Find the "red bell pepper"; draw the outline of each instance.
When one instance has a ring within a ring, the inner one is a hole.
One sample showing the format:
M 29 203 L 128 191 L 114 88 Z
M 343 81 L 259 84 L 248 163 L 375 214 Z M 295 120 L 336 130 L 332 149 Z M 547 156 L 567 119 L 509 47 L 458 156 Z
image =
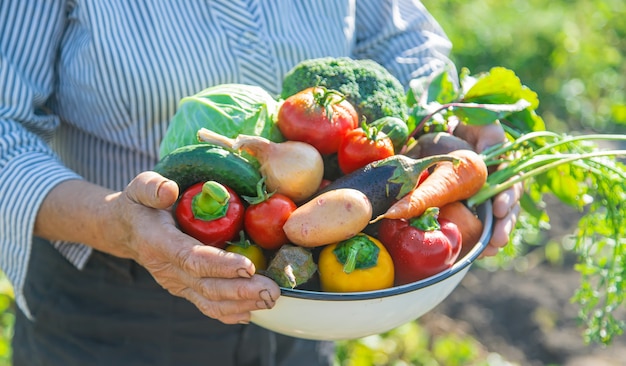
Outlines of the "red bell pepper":
M 423 279 L 431 276 L 451 267 L 459 255 L 462 241 L 460 231 L 456 225 L 450 221 L 438 218 L 439 209 L 434 207 L 426 210 L 423 215 L 410 219 L 382 219 L 379 228 L 378 237 L 388 250 L 393 260 L 395 269 L 395 284 L 400 285 Z
M 204 244 L 224 249 L 228 242 L 237 237 L 243 228 L 243 222 L 245 207 L 238 195 L 232 189 L 214 181 L 195 183 L 183 193 L 178 202 L 175 211 L 175 218 L 182 231 L 200 241 Z

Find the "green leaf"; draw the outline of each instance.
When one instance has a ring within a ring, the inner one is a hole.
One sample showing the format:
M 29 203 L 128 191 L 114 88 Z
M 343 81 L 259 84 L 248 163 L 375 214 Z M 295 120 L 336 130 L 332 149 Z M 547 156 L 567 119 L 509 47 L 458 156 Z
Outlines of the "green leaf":
M 477 79 L 477 77 L 471 74 L 470 70 L 466 67 L 462 67 L 460 72 L 459 75 L 460 84 L 462 87 L 462 93 L 465 94 L 467 90 L 471 89 L 472 86 L 476 83 Z
M 406 96 L 407 104 L 410 107 L 417 105 L 422 95 L 427 91 L 430 82 L 432 77 L 422 77 L 411 80 L 409 89 Z
M 456 85 L 453 81 L 448 71 L 442 70 L 441 72 L 425 77 L 417 78 L 411 81 L 410 87 L 407 93 L 407 103 L 409 107 L 419 104 L 423 106 L 427 105 L 433 102 L 437 102 L 440 104 L 450 103 L 459 99 L 460 95 L 459 91 Z
M 466 91 L 462 99 L 466 102 L 493 104 L 512 104 L 521 99 L 526 100 L 530 105 L 528 107 L 534 110 L 539 106 L 539 100 L 537 94 L 521 83 L 521 81 L 513 71 L 502 67 L 494 67 L 488 73 L 484 73 L 480 75 L 470 89 Z
M 424 119 L 430 116 L 429 120 L 434 120 L 435 122 L 443 125 L 445 122 L 443 115 L 440 113 L 435 113 L 443 107 L 437 102 L 432 102 L 426 105 L 417 104 L 411 108 L 409 112 L 409 116 L 407 120 L 407 126 L 410 132 L 414 131 L 420 124 Z
M 528 192 L 525 192 L 520 199 L 520 205 L 523 211 L 527 214 L 534 219 L 537 224 L 549 222 L 549 218 L 544 208 L 537 203 Z
M 508 116 L 512 113 L 521 111 L 530 106 L 529 102 L 523 99 L 519 99 L 515 103 L 509 104 L 489 104 L 467 103 L 456 103 L 454 106 L 454 114 L 456 115 L 464 122 L 471 125 L 485 125 L 493 123 Z
M 527 108 L 517 112 L 512 113 L 505 118 L 501 119 L 501 123 L 506 124 L 520 133 L 527 133 L 535 131 L 542 131 L 546 130 L 546 126 L 543 119 L 533 110 Z
M 568 205 L 579 208 L 585 205 L 583 198 L 584 190 L 578 179 L 572 174 L 570 165 L 563 165 L 549 171 L 545 174 L 545 178 L 547 178 L 547 184 L 549 185 L 551 193 L 555 195 L 559 200 Z
M 456 101 L 459 97 L 459 92 L 456 86 L 453 82 L 448 72 L 444 71 L 434 76 L 428 87 L 427 93 L 425 96 L 425 100 L 420 100 L 420 103 L 425 104 L 429 104 L 432 102 L 437 102 L 440 104 L 447 104 Z

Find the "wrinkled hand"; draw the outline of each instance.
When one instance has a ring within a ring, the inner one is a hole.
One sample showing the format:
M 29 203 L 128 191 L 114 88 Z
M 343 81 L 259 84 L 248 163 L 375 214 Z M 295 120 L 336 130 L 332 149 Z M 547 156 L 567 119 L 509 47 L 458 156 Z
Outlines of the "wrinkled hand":
M 520 182 L 507 190 L 495 196 L 492 201 L 493 205 L 493 212 L 495 220 L 491 239 L 487 248 L 483 251 L 482 256 L 493 256 L 503 247 L 508 243 L 510 235 L 514 228 L 520 211 L 520 206 L 519 201 L 523 192 L 523 185 Z M 464 139 L 474 146 L 477 152 L 482 152 L 487 148 L 496 144 L 506 141 L 504 131 L 499 123 L 495 123 L 490 125 L 480 126 L 472 126 L 461 124 L 456 128 L 454 134 Z
M 250 260 L 243 256 L 205 245 L 179 231 L 169 210 L 178 197 L 178 185 L 153 172 L 140 173 L 124 190 L 112 196 L 113 209 L 116 214 L 117 225 L 110 226 L 123 228 L 124 233 L 117 233 L 120 245 L 126 245 L 127 254 L 148 270 L 158 283 L 172 294 L 190 300 L 203 314 L 229 324 L 250 322 L 250 311 L 271 308 L 280 294 L 279 288 L 274 281 L 264 276 L 256 274 L 254 266 Z

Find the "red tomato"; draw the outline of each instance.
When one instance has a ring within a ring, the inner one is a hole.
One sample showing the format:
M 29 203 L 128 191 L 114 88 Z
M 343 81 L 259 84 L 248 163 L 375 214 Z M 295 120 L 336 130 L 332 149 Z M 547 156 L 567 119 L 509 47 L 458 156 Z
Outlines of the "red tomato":
M 371 128 L 364 126 L 353 130 L 348 133 L 341 142 L 337 155 L 339 167 L 344 174 L 350 173 L 374 161 L 380 160 L 388 157 L 394 155 L 394 149 L 392 141 L 387 135 L 375 128 Z
M 358 127 L 358 116 L 354 107 L 339 92 L 321 87 L 312 87 L 295 94 L 285 100 L 278 111 L 277 120 L 277 125 L 284 137 L 288 140 L 300 141 L 308 143 L 315 147 L 321 154 L 326 155 L 337 152 L 341 140 L 348 132 Z
M 282 227 L 291 214 L 296 208 L 296 204 L 288 197 L 278 193 L 275 193 L 265 200 L 259 203 L 251 204 L 247 209 L 244 216 L 244 228 L 254 243 L 263 248 L 269 250 L 274 250 L 289 242 L 289 241 Z
M 321 182 L 319 187 L 318 190 L 319 191 L 321 190 L 332 183 L 332 181 L 328 179 L 323 179 Z

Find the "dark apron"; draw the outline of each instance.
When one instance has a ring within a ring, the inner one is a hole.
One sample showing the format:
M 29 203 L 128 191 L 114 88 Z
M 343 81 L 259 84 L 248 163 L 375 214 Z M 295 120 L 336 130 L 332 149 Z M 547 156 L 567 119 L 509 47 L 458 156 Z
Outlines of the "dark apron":
M 13 340 L 13 366 L 56 365 L 60 366 L 123 365 L 177 366 L 200 365 L 297 365 L 332 365 L 335 347 L 332 342 L 319 342 L 293 338 L 274 333 L 254 325 L 226 325 L 203 315 L 188 301 L 171 295 L 157 284 L 147 271 L 133 261 L 116 258 L 95 251 L 84 270 L 80 271 L 71 264 L 47 241 L 35 239 L 24 290 L 27 302 L 37 321 L 31 322 L 18 309 Z

